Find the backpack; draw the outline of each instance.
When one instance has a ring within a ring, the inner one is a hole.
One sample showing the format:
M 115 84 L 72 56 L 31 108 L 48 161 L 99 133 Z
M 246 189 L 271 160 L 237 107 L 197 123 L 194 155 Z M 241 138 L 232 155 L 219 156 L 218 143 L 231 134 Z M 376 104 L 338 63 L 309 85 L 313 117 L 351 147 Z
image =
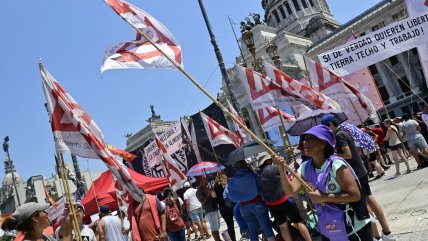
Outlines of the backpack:
M 175 198 L 168 198 L 165 203 L 166 203 L 166 212 L 167 226 L 166 224 L 167 231 L 172 232 L 178 231 L 184 228 L 185 227 L 184 222 L 181 216 L 181 213 L 174 199 Z

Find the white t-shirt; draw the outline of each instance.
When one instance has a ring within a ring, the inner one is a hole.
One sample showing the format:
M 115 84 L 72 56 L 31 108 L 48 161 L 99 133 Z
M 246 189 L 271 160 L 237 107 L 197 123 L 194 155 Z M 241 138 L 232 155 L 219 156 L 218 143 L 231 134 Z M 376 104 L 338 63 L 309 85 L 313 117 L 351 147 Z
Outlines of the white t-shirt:
M 116 241 L 121 240 L 123 239 L 123 235 L 121 226 L 121 222 L 120 218 L 116 216 L 108 215 L 109 216 L 105 216 L 100 220 L 103 220 L 105 225 L 104 228 L 105 240 L 108 241 Z
M 196 196 L 196 192 L 197 190 L 193 188 L 190 188 L 186 190 L 183 196 L 185 201 L 188 200 L 189 202 L 189 212 L 202 207 L 202 205 L 199 200 L 198 200 Z
M 97 241 L 96 238 L 95 234 L 92 229 L 85 226 L 84 226 L 79 230 L 81 230 L 80 232 L 82 239 L 82 241 Z M 55 231 L 55 237 L 57 240 L 61 240 L 59 236 L 59 231 L 60 227 L 58 227 Z M 71 240 L 75 241 L 76 239 L 74 236 L 74 230 L 73 233 L 73 239 Z

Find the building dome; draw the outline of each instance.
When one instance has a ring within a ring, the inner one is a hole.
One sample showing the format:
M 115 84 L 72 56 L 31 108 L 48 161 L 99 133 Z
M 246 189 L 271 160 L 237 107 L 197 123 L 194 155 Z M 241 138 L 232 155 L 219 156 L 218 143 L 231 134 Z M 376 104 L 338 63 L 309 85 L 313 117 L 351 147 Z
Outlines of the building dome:
M 9 173 L 5 175 L 2 181 L 2 187 L 7 187 L 5 186 L 13 185 L 12 173 Z M 16 172 L 13 173 L 15 180 L 16 184 L 21 183 L 23 183 L 23 180 L 21 176 Z

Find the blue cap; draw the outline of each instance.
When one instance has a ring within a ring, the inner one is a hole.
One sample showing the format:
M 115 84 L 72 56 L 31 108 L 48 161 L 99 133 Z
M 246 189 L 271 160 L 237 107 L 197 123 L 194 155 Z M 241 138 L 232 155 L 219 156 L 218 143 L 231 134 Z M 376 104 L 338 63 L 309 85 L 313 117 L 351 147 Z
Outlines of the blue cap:
M 337 121 L 336 117 L 332 114 L 326 114 L 322 117 L 321 124 L 328 126 L 329 124 L 329 123 Z
M 302 140 L 307 135 L 313 135 L 322 140 L 326 141 L 330 146 L 334 148 L 336 140 L 335 135 L 330 128 L 324 125 L 316 125 L 307 131 L 303 133 L 300 137 Z

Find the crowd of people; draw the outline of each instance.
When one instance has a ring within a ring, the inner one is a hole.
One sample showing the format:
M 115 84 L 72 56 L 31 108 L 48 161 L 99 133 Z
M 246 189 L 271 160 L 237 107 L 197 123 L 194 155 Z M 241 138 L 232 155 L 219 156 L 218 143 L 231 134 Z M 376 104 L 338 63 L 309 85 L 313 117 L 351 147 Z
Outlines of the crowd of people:
M 215 241 L 236 241 L 235 220 L 239 227 L 241 240 L 257 241 L 261 237 L 266 241 L 281 240 L 289 241 L 296 240 L 312 241 L 316 237 L 329 241 L 344 240 L 356 241 L 395 240 L 387 222 L 383 209 L 370 190 L 369 180 L 381 178 L 392 164 L 395 168 L 394 178 L 400 178 L 402 162 L 406 168 L 405 175 L 415 171 L 410 168 L 409 157 L 413 156 L 419 170 L 427 165 L 428 148 L 427 141 L 428 107 L 424 106 L 422 115 L 411 118 L 408 114 L 396 119 L 386 119 L 380 124 L 357 127 L 364 133 L 368 135 L 376 148 L 371 150 L 365 149 L 343 125 L 331 114 L 324 115 L 320 124 L 313 127 L 300 136 L 301 162 L 294 162 L 295 172 L 290 174 L 283 166 L 288 160 L 279 155 L 271 155 L 264 151 L 229 164 L 224 172 L 220 171 L 213 176 L 200 176 L 195 183 L 185 182 L 183 188 L 175 191 L 168 187 L 157 195 L 146 194 L 143 203 L 131 202 L 126 214 L 118 210 L 114 216 L 108 206 L 100 206 L 99 221 L 84 224 L 85 208 L 78 202 L 73 204 L 82 240 L 89 241 L 145 240 L 176 241 L 205 240 L 212 237 Z M 2 228 L 6 233 L 1 240 L 76 240 L 67 207 L 61 221 L 53 225 L 55 229 L 50 232 L 45 229 L 52 225 L 46 213 L 48 206 L 32 202 L 24 204 L 17 208 L 12 217 L 3 221 Z M 220 233 L 220 216 L 226 222 L 227 230 Z M 305 190 L 302 179 L 310 186 Z M 376 223 L 380 223 L 380 231 Z

